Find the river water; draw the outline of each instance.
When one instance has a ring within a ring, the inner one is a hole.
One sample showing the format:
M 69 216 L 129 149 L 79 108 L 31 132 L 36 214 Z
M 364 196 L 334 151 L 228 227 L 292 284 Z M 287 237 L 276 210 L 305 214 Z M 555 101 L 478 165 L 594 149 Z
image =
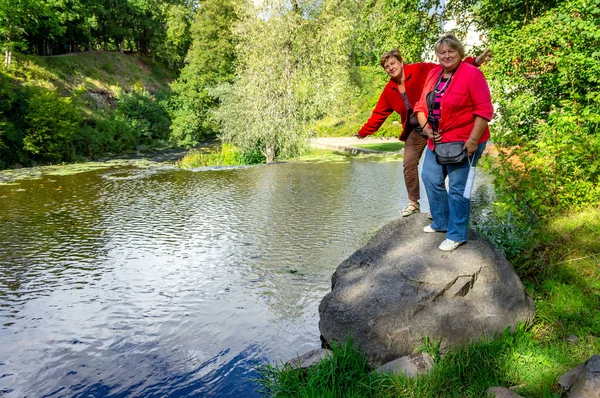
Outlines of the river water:
M 0 396 L 21 397 L 258 397 L 257 365 L 280 363 L 319 346 L 318 305 L 330 288 L 330 278 L 337 265 L 367 241 L 383 225 L 397 216 L 406 199 L 401 162 L 354 158 L 340 163 L 287 163 L 232 169 L 184 171 L 158 164 L 153 167 L 120 166 L 65 176 L 47 175 L 0 187 Z

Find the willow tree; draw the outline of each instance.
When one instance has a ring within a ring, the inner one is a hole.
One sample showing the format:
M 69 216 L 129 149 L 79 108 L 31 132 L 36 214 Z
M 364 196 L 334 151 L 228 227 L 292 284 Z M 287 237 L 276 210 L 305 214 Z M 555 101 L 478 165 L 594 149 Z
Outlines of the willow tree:
M 348 15 L 344 1 L 287 2 L 283 0 L 257 6 L 250 3 L 233 31 L 237 37 L 236 56 L 236 75 L 233 84 L 221 87 L 217 93 L 222 101 L 216 115 L 221 124 L 223 141 L 232 143 L 245 151 L 261 151 L 268 162 L 298 154 L 308 145 L 310 136 L 307 125 L 327 114 L 337 112 L 344 102 L 349 80 L 351 61 L 351 42 L 353 22 Z

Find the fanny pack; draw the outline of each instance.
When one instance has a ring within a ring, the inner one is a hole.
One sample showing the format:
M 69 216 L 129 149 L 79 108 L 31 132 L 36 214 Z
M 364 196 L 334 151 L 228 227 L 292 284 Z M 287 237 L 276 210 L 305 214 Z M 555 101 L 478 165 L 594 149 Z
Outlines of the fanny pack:
M 450 164 L 459 164 L 467 161 L 468 157 L 466 149 L 464 147 L 464 142 L 446 142 L 448 143 L 435 144 L 435 151 L 436 159 L 437 163 L 441 165 Z

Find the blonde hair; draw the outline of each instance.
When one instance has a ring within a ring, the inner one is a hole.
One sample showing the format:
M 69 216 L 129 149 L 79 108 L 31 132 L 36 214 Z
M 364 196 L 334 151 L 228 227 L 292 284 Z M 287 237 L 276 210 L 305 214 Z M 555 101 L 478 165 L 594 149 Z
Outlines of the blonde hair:
M 458 51 L 461 59 L 465 58 L 465 51 L 464 47 L 460 41 L 452 34 L 449 34 L 442 37 L 436 42 L 434 47 L 436 55 L 438 54 L 440 48 L 444 45 L 448 45 L 452 49 Z
M 403 62 L 402 57 L 398 49 L 392 49 L 391 51 L 384 53 L 381 57 L 380 62 L 380 66 L 384 68 L 385 62 L 391 57 L 395 57 L 398 61 Z

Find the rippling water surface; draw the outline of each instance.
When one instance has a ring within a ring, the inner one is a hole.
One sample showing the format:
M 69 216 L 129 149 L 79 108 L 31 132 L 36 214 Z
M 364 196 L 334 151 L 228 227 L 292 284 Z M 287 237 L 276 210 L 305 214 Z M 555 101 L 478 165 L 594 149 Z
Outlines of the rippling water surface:
M 339 263 L 366 242 L 378 228 L 395 217 L 407 199 L 402 180 L 402 163 L 355 159 L 347 163 L 283 164 L 224 170 L 183 171 L 167 167 L 144 169 L 121 167 L 66 176 L 47 176 L 0 187 L 0 393 L 10 397 L 110 396 L 115 397 L 257 397 L 256 365 L 284 361 L 319 346 L 318 303 L 330 289 L 330 277 Z

